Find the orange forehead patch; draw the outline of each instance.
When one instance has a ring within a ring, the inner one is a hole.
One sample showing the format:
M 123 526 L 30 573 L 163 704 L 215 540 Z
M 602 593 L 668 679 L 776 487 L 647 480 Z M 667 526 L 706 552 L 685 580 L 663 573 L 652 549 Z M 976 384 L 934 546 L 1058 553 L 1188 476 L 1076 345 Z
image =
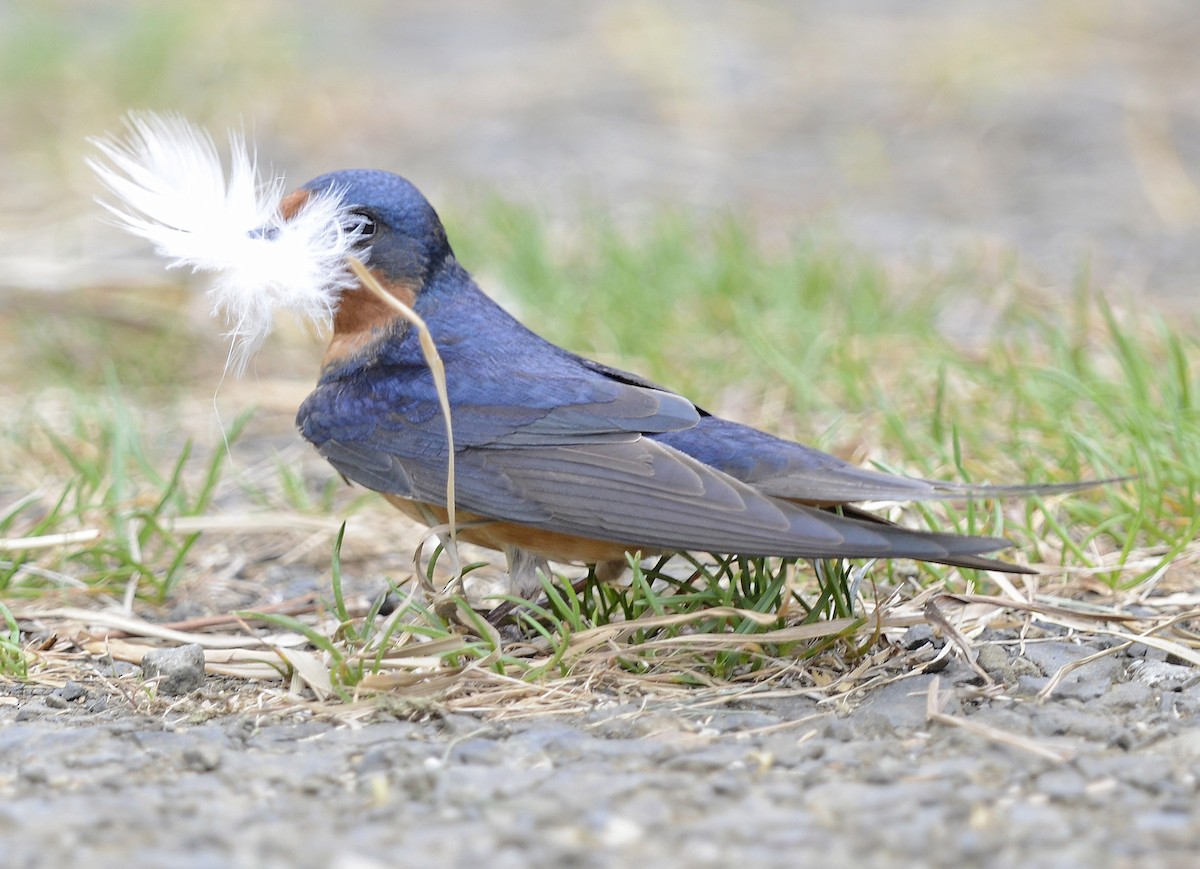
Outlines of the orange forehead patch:
M 280 202 L 279 211 L 284 220 L 291 220 L 309 200 L 310 195 L 309 191 L 301 189 L 297 189 L 284 197 Z

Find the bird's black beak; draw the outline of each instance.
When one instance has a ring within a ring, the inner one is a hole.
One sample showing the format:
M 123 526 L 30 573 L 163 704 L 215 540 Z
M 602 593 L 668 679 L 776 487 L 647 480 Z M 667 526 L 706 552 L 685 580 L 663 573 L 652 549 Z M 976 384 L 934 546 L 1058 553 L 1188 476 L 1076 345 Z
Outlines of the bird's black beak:
M 308 200 L 310 193 L 302 188 L 289 193 L 280 201 L 279 211 L 284 220 L 291 220 Z M 279 227 L 270 225 L 265 225 L 248 232 L 250 238 L 272 241 L 278 236 Z

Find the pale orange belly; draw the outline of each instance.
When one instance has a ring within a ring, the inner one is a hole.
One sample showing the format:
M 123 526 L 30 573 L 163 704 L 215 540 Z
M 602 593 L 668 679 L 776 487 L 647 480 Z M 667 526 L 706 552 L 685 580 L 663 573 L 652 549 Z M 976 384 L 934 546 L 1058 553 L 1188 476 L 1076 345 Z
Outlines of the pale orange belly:
M 555 562 L 594 564 L 614 561 L 624 563 L 626 552 L 640 551 L 643 556 L 651 557 L 662 553 L 652 548 L 626 545 L 540 529 L 500 520 L 495 520 L 458 509 L 456 513 L 458 540 L 502 551 L 509 546 L 515 546 Z M 430 516 L 436 524 L 448 522 L 448 514 L 444 507 L 417 502 L 384 493 L 384 497 L 399 510 L 419 522 L 428 525 Z

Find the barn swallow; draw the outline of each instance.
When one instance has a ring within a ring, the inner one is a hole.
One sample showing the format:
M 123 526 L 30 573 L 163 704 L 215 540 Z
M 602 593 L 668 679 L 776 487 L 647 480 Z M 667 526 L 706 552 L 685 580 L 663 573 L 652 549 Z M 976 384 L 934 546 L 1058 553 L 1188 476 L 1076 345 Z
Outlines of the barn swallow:
M 322 175 L 283 198 L 280 208 L 285 221 L 315 197 L 339 196 L 359 254 L 382 286 L 424 318 L 444 362 L 454 436 L 458 538 L 506 553 L 514 594 L 525 597 L 538 590 L 544 560 L 604 565 L 624 562 L 628 552 L 645 556 L 691 550 L 718 554 L 799 558 L 899 558 L 1015 573 L 1034 571 L 982 556 L 1012 544 L 1003 539 L 912 530 L 892 524 L 856 506 L 865 501 L 912 501 L 1069 491 L 1087 485 L 979 487 L 895 476 L 859 468 L 815 449 L 710 414 L 686 398 L 644 378 L 576 355 L 534 334 L 483 293 L 454 255 L 441 221 L 426 199 L 408 180 L 383 171 L 351 170 Z M 317 386 L 299 408 L 297 423 L 302 434 L 348 480 L 381 493 L 405 514 L 432 526 L 446 521 L 447 441 L 434 382 L 411 324 L 360 284 L 341 292 Z

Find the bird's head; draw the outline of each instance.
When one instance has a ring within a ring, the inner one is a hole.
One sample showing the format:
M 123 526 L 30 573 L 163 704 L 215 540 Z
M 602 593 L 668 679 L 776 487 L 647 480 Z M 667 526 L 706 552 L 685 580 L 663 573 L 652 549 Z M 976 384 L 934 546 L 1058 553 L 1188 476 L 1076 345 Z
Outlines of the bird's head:
M 452 255 L 441 222 L 425 198 L 407 180 L 383 171 L 353 170 L 324 174 L 284 197 L 280 179 L 262 182 L 255 157 L 242 135 L 231 133 L 228 175 L 209 133 L 174 115 L 133 114 L 127 119 L 128 135 L 93 140 L 99 153 L 88 162 L 116 200 L 103 203 L 121 227 L 154 243 L 157 251 L 174 265 L 210 274 L 214 313 L 223 314 L 230 327 L 232 365 L 240 370 L 271 329 L 274 311 L 283 308 L 322 326 L 333 323 L 335 338 L 325 361 L 364 347 L 382 333 L 394 334 L 396 311 L 360 284 L 346 259 L 353 255 L 364 261 L 380 284 L 410 308 Z
M 430 276 L 452 255 L 445 231 L 434 209 L 414 185 L 398 175 L 378 170 L 342 170 L 315 178 L 282 199 L 279 211 L 285 220 L 300 212 L 313 197 L 333 196 L 341 202 L 343 229 L 356 239 L 353 250 L 387 291 L 409 307 L 414 307 Z M 332 340 L 322 366 L 337 365 L 398 324 L 396 311 L 359 284 L 342 292 L 334 315 Z
M 451 254 L 445 231 L 436 212 L 415 186 L 400 176 L 380 170 L 344 170 L 323 175 L 306 183 L 282 201 L 281 210 L 285 218 L 297 211 L 314 195 L 335 195 L 343 203 L 345 228 L 357 237 L 356 249 L 359 255 L 384 283 L 421 283 Z

